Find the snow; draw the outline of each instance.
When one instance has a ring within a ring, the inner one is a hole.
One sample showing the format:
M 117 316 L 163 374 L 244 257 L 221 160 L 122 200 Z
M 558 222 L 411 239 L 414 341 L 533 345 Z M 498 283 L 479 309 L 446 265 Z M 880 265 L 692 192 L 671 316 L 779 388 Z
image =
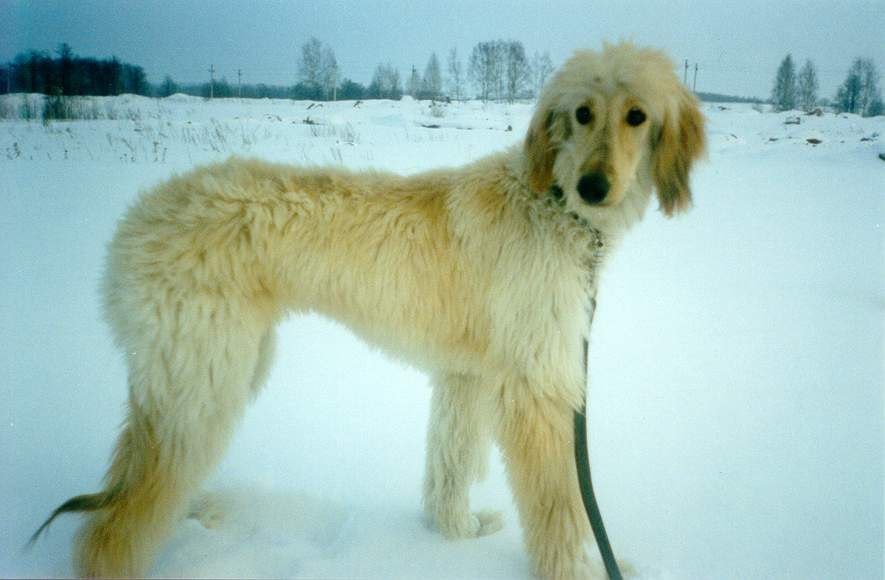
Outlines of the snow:
M 876 156 L 884 150 L 885 118 L 760 112 L 747 105 L 704 105 L 709 124 L 710 153 L 693 177 L 696 207 L 684 217 L 667 221 L 654 211 L 628 237 L 604 275 L 591 346 L 591 450 L 597 491 L 615 552 L 635 566 L 640 578 L 883 578 L 883 385 L 885 164 Z M 6 473 L 0 480 L 0 577 L 70 576 L 70 543 L 79 518 L 62 516 L 30 553 L 20 548 L 50 510 L 72 495 L 98 490 L 125 402 L 125 368 L 100 317 L 97 290 L 104 250 L 118 217 L 141 189 L 193 165 L 237 153 L 296 163 L 376 167 L 405 173 L 463 163 L 522 140 L 533 105 L 450 104 L 433 110 L 427 102 L 409 100 L 326 103 L 233 99 L 208 102 L 179 94 L 159 101 L 128 95 L 90 101 L 96 120 L 61 122 L 0 121 L 0 229 L 2 237 L 0 446 Z M 420 498 L 429 392 L 424 375 L 385 358 L 336 324 L 311 316 L 289 319 L 281 328 L 278 360 L 265 391 L 249 411 L 223 463 L 209 482 L 217 518 L 182 522 L 151 570 L 151 576 L 355 578 L 528 578 L 528 562 L 500 458 L 494 456 L 489 476 L 471 495 L 474 508 L 503 510 L 506 528 L 481 539 L 449 543 L 423 525 Z M 6 97 L 0 110 L 14 110 L 20 97 Z M 798 115 L 800 125 L 784 125 L 785 118 Z

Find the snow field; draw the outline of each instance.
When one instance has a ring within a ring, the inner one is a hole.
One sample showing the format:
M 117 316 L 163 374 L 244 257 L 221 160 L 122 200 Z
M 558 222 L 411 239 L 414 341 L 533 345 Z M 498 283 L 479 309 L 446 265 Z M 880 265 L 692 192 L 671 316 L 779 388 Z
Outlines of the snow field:
M 641 578 L 882 578 L 883 574 L 883 315 L 885 311 L 885 164 L 876 157 L 884 150 L 885 119 L 848 116 L 802 116 L 800 125 L 784 125 L 787 114 L 760 113 L 745 105 L 707 105 L 709 157 L 694 174 L 695 209 L 674 221 L 653 212 L 628 236 L 603 277 L 591 346 L 590 435 L 594 480 L 615 552 L 635 565 Z M 240 154 L 296 163 L 374 167 L 406 173 L 465 162 L 522 140 L 533 105 L 464 103 L 435 106 L 413 100 L 324 103 L 124 97 L 94 100 L 97 119 L 59 122 L 0 121 L 0 229 L 3 233 L 0 373 L 0 450 L 8 468 L 0 481 L 0 576 L 69 576 L 70 545 L 77 517 L 61 517 L 30 554 L 18 552 L 32 531 L 58 502 L 99 487 L 125 403 L 125 370 L 100 316 L 97 290 L 104 250 L 116 221 L 140 190 L 196 164 Z M 150 573 L 156 577 L 453 578 L 528 578 L 528 564 L 500 458 L 494 456 L 488 480 L 473 489 L 473 508 L 503 510 L 506 528 L 492 536 L 450 544 L 424 526 L 419 505 L 429 393 L 424 375 L 386 359 L 338 325 L 315 317 L 298 317 L 282 324 L 276 365 L 264 394 L 252 405 L 223 463 L 206 487 L 216 495 L 217 519 L 182 522 Z M 1 110 L 17 110 L 16 96 L 3 98 Z

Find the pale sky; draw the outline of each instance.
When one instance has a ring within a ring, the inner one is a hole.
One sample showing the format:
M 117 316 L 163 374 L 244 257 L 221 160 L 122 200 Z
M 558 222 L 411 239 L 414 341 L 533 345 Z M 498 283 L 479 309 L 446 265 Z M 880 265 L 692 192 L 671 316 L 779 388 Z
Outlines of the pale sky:
M 305 0 L 289 2 L 258 0 L 123 0 L 0 0 L 0 62 L 9 61 L 19 52 L 31 49 L 54 51 L 60 42 L 68 42 L 79 56 L 116 57 L 144 68 L 151 82 L 160 82 L 167 72 L 178 82 L 208 81 L 210 65 L 232 82 L 241 68 L 244 82 L 289 85 L 296 83 L 298 48 L 312 35 L 333 47 L 343 76 L 367 84 L 377 63 L 390 61 L 404 76 L 413 64 L 422 72 L 431 52 L 436 51 L 444 66 L 448 51 L 456 46 L 465 65 L 471 48 L 480 41 L 500 38 L 522 40 L 528 53 L 548 51 L 557 66 L 576 48 L 599 48 L 603 41 L 624 39 L 665 49 L 676 63 L 681 77 L 684 58 L 692 64 L 699 63 L 697 90 L 748 96 L 768 97 L 778 64 L 789 51 L 799 67 L 808 57 L 817 65 L 821 97 L 832 97 L 855 56 L 873 57 L 881 74 L 885 74 L 885 0 L 752 0 L 741 2 L 671 0 L 603 2 L 561 0 L 494 2 L 483 0 L 410 1 L 404 0 Z

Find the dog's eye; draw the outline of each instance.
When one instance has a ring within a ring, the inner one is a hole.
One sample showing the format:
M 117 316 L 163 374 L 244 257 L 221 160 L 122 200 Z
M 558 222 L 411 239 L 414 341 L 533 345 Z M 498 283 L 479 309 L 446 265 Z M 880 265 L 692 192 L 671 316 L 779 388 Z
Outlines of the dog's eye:
M 590 110 L 587 106 L 582 106 L 577 109 L 575 113 L 576 119 L 580 124 L 585 125 L 589 123 L 592 119 L 592 114 Z
M 641 125 L 646 119 L 646 114 L 641 110 L 637 108 L 632 108 L 628 113 L 626 119 L 628 124 L 635 127 Z

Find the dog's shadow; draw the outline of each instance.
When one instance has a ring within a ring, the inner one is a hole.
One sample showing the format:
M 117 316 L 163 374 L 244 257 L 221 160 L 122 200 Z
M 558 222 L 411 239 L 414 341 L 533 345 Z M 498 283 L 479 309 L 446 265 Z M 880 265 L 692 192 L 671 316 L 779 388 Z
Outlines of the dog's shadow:
M 242 486 L 219 491 L 205 492 L 193 501 L 187 519 L 180 523 L 150 573 L 153 577 L 256 578 L 311 576 L 309 564 L 318 560 L 327 561 L 348 550 L 353 536 L 353 517 L 345 506 L 303 494 L 276 492 Z
M 249 484 L 205 493 L 192 502 L 189 516 L 179 524 L 149 573 L 152 577 L 226 578 L 260 578 L 429 577 L 477 577 L 498 579 L 531 578 L 529 562 L 522 550 L 517 526 L 505 526 L 503 532 L 467 541 L 449 542 L 427 526 L 420 508 L 408 509 L 391 505 L 357 506 L 326 499 L 304 493 L 273 491 Z M 490 553 L 500 555 L 491 564 L 488 560 Z

